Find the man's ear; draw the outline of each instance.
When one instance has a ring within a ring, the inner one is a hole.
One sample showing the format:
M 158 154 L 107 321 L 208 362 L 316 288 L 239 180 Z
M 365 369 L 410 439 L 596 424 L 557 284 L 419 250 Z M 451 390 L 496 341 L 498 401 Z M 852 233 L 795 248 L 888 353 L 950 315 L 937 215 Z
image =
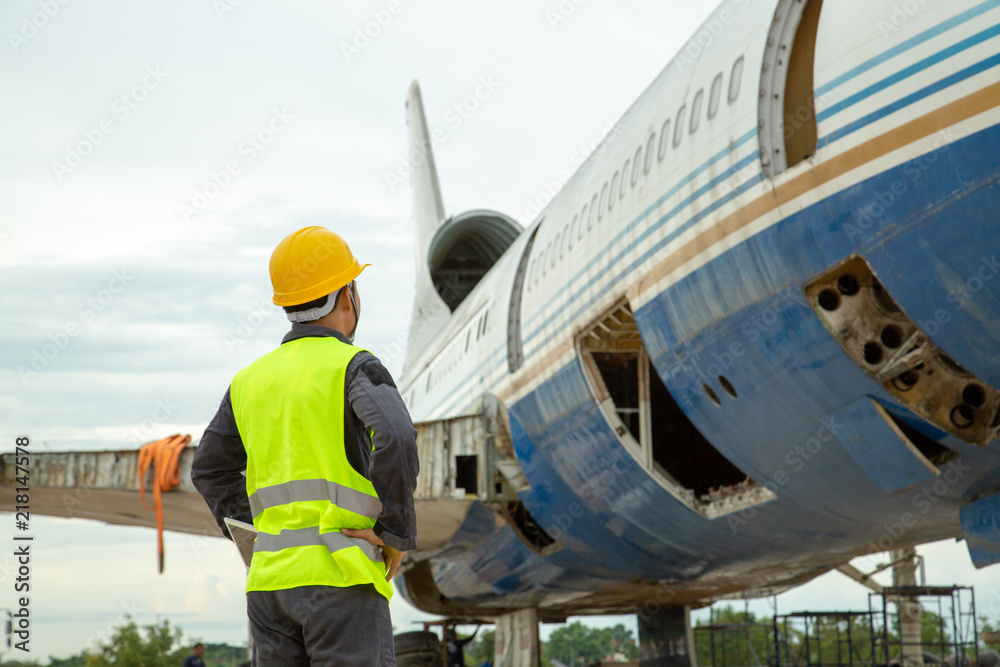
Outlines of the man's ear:
M 346 291 L 346 288 L 343 288 L 336 293 L 336 300 L 334 305 L 336 310 L 341 310 L 350 311 L 351 308 L 349 296 Z

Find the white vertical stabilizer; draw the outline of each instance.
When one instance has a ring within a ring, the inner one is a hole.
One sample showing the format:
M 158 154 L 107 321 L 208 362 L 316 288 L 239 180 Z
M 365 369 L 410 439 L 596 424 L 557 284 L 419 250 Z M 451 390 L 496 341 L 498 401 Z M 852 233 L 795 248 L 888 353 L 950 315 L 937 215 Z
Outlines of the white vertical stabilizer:
M 409 333 L 405 366 L 409 367 L 434 337 L 448 322 L 450 310 L 433 285 L 428 264 L 428 249 L 435 232 L 445 216 L 432 147 L 425 116 L 418 82 L 414 81 L 409 90 L 406 104 L 409 146 L 410 176 L 415 242 L 416 289 Z

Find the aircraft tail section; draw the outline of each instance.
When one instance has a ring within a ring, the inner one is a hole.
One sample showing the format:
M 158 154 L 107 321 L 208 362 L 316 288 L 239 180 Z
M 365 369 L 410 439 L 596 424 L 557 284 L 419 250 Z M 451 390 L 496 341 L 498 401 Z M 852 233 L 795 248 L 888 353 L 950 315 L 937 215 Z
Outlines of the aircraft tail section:
M 435 288 L 431 276 L 429 264 L 429 248 L 436 230 L 445 217 L 444 209 L 432 147 L 418 82 L 414 81 L 409 89 L 406 106 L 409 146 L 410 176 L 415 242 L 416 289 L 407 346 L 406 365 L 410 365 L 448 320 L 451 311 Z

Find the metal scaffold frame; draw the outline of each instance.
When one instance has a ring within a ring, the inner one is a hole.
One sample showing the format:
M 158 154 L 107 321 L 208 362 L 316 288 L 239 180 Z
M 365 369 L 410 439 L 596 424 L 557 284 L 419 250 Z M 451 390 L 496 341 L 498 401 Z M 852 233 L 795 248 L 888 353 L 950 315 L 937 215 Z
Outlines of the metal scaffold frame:
M 958 667 L 977 664 L 979 659 L 978 636 L 974 590 L 968 587 L 899 586 L 885 588 L 881 594 L 869 594 L 869 605 L 872 618 L 872 631 L 873 651 L 878 644 L 884 652 L 892 656 L 888 664 L 907 666 L 904 659 L 893 660 L 908 653 L 919 652 L 922 658 L 929 653 L 941 661 L 953 656 L 962 655 L 968 657 L 966 662 L 955 661 Z M 899 632 L 899 619 L 901 611 L 907 605 L 917 604 L 922 611 L 933 611 L 937 617 L 937 629 L 940 642 L 929 644 L 921 640 L 915 644 L 904 640 L 903 633 Z M 890 613 L 890 604 L 895 608 L 895 614 Z M 924 664 L 928 660 L 922 659 L 919 664 Z
M 754 619 L 749 611 L 749 602 L 744 600 L 743 623 L 720 623 L 715 608 L 711 610 L 710 623 L 693 627 L 700 665 L 715 667 L 912 667 L 942 664 L 951 657 L 953 667 L 972 667 L 979 661 L 978 634 L 974 590 L 967 587 L 900 586 L 883 588 L 882 593 L 870 593 L 868 611 L 815 611 L 778 614 L 776 600 L 772 605 L 774 616 L 762 622 Z M 921 618 L 928 612 L 935 614 L 936 638 L 933 642 L 907 642 L 900 623 L 900 609 Z M 965 660 L 955 660 L 956 655 L 966 656 Z

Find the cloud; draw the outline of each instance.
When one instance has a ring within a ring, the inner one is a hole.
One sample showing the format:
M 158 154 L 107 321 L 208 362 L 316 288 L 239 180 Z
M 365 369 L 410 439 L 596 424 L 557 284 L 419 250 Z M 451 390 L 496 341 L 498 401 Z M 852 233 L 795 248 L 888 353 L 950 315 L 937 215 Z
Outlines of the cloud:
M 414 281 L 409 189 L 388 187 L 385 177 L 407 153 L 404 99 L 411 80 L 420 78 L 429 121 L 447 131 L 435 151 L 447 212 L 490 206 L 524 220 L 525 202 L 574 164 L 574 156 L 631 104 L 713 8 L 701 3 L 585 3 L 554 31 L 545 13 L 559 4 L 523 0 L 486 9 L 455 0 L 430 7 L 404 0 L 402 12 L 349 64 L 342 55 L 340 42 L 350 41 L 380 4 L 244 3 L 220 17 L 209 3 L 192 0 L 155 4 L 111 0 L 100 4 L 69 3 L 20 48 L 1 47 L 0 126 L 9 129 L 0 161 L 0 369 L 0 438 L 10 444 L 15 434 L 30 434 L 43 450 L 103 449 L 181 431 L 199 437 L 235 372 L 278 344 L 289 324 L 270 302 L 267 262 L 276 241 L 299 226 L 321 224 L 346 236 L 357 256 L 372 264 L 359 281 L 364 306 L 357 342 L 386 357 L 391 371 L 399 373 L 403 360 L 391 351 L 408 325 Z M 230 543 L 167 534 L 167 573 L 155 575 L 155 537 L 151 530 L 39 517 L 34 578 L 35 639 L 43 654 L 68 655 L 101 637 L 128 612 L 143 624 L 165 617 L 180 624 L 189 638 L 240 643 L 246 639 L 242 568 Z M 233 160 L 240 160 L 240 172 L 187 224 L 178 210 Z M 289 125 L 249 159 L 240 146 L 266 127 L 275 107 L 295 115 Z M 468 98 L 485 75 L 498 81 L 497 90 L 457 124 L 447 113 Z M 38 10 L 36 0 L 13 0 L 0 6 L 5 36 Z M 396 629 L 409 631 L 422 615 L 397 597 L 391 602 Z M 92 145 L 79 166 L 60 180 L 52 166 L 88 140 Z M 965 558 L 959 545 L 932 549 L 935 563 Z M 150 67 L 162 69 L 166 77 L 137 100 Z M 843 586 L 823 577 L 817 597 L 834 596 Z M 176 406 L 165 419 L 151 419 L 161 400 Z M 962 581 L 997 583 L 993 575 L 971 572 Z M 90 140 L 106 118 L 114 129 Z M 135 279 L 114 283 L 116 270 Z

